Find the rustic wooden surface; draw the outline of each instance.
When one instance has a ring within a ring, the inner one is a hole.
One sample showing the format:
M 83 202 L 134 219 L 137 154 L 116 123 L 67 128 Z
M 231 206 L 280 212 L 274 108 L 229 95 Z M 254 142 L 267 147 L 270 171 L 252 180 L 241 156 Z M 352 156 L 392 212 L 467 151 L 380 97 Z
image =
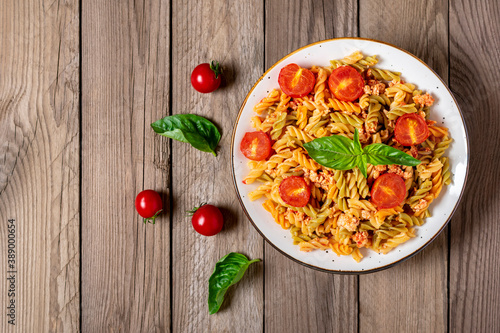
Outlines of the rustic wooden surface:
M 77 331 L 80 326 L 80 211 L 80 183 L 79 68 L 79 4 L 75 0 L 64 3 L 8 0 L 0 3 L 0 247 L 0 308 L 0 332 L 10 332 L 16 329 L 20 332 Z M 8 293 L 7 277 L 11 275 L 7 266 L 7 222 L 14 218 L 16 227 L 16 285 L 15 289 L 16 313 L 16 326 L 9 325 L 7 317 Z
M 0 281 L 0 307 L 7 307 L 7 219 L 16 219 L 16 326 L 9 325 L 4 309 L 0 314 L 0 332 L 286 332 L 290 331 L 403 332 L 500 332 L 500 284 L 499 171 L 500 154 L 496 146 L 500 139 L 498 60 L 500 45 L 500 7 L 496 1 L 455 1 L 429 0 L 424 3 L 369 1 L 241 1 L 197 0 L 55 1 L 5 0 L 0 5 Z M 318 40 L 344 36 L 358 36 L 386 41 L 408 50 L 429 64 L 450 86 L 465 116 L 471 145 L 469 181 L 462 202 L 445 232 L 417 256 L 388 270 L 363 276 L 341 276 L 314 271 L 288 260 L 265 242 L 246 219 L 235 195 L 230 174 L 230 142 L 233 125 L 246 92 L 268 67 L 292 50 Z M 216 158 L 187 146 L 153 134 L 148 124 L 168 114 L 195 113 L 215 121 L 223 135 Z M 231 289 L 220 313 L 209 316 L 206 304 L 207 281 L 217 260 L 232 250 L 264 261 L 253 265 L 236 288 Z M 226 222 L 223 233 L 209 239 L 194 233 L 184 212 L 203 201 L 221 206 Z M 199 94 L 190 87 L 189 74 L 196 64 L 215 58 L 225 65 L 224 87 L 211 94 Z M 166 211 L 155 225 L 144 225 L 134 209 L 135 194 L 149 187 L 162 193 Z

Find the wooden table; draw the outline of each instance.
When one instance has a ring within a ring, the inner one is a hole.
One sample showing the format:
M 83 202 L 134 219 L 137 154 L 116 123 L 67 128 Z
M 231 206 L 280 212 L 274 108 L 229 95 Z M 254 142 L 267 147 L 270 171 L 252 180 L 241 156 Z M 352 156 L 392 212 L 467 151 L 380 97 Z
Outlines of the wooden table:
M 100 0 L 4 0 L 0 5 L 0 276 L 0 332 L 149 332 L 154 331 L 193 332 L 500 332 L 500 229 L 499 126 L 500 86 L 498 77 L 500 41 L 500 7 L 496 1 L 355 1 L 292 1 Z M 291 51 L 314 41 L 343 36 L 357 36 L 387 41 L 411 52 L 425 61 L 449 84 L 465 116 L 471 145 L 469 182 L 460 206 L 444 233 L 416 257 L 385 271 L 362 276 L 346 276 L 317 272 L 286 259 L 260 237 L 243 213 L 232 185 L 230 162 L 231 133 L 240 106 L 249 88 L 270 65 Z M 154 134 L 148 124 L 164 116 L 190 112 L 210 118 L 223 130 L 218 158 Z M 237 287 L 230 290 L 220 314 L 207 315 L 207 281 L 217 260 L 232 250 L 264 261 L 251 267 Z M 185 211 L 205 200 L 222 208 L 226 223 L 222 233 L 209 239 L 194 233 Z M 190 86 L 189 75 L 197 63 L 218 59 L 225 68 L 225 86 L 211 94 L 198 94 Z M 161 192 L 167 209 L 155 225 L 144 225 L 134 209 L 135 194 L 148 187 Z M 8 236 L 14 225 L 16 238 L 15 297 L 9 297 Z M 7 322 L 11 298 L 15 300 L 15 327 Z

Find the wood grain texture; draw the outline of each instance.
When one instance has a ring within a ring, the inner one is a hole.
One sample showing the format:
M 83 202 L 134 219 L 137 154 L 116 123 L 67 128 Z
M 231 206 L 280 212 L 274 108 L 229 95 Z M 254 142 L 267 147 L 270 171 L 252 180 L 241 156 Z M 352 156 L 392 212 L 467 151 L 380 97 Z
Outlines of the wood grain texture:
M 442 234 L 420 253 L 406 262 L 388 270 L 366 276 L 360 276 L 360 331 L 365 332 L 387 329 L 391 331 L 412 331 L 416 332 L 429 331 L 443 332 L 447 330 L 447 264 L 448 249 L 446 232 Z M 411 52 L 424 61 L 446 81 L 448 76 L 448 45 L 447 16 L 448 10 L 447 1 L 438 0 L 421 3 L 400 2 L 387 6 L 382 1 L 360 1 L 360 36 L 386 41 Z M 397 291 L 392 298 L 398 301 L 379 301 L 387 297 L 387 290 Z M 410 83 L 412 78 L 407 78 L 403 76 Z
M 266 243 L 265 251 L 265 329 L 270 332 L 289 332 L 292 327 L 295 332 L 327 332 L 336 331 L 355 332 L 357 328 L 358 303 L 357 298 L 357 276 L 342 276 L 319 272 L 303 266 L 290 260 Z M 357 36 L 357 1 L 266 1 L 266 57 L 265 67 L 268 68 L 285 55 L 298 48 L 316 41 L 336 37 Z
M 448 249 L 446 232 L 442 234 L 420 253 L 406 262 L 384 271 L 360 277 L 359 295 L 360 299 L 360 332 L 366 332 L 386 330 L 397 332 L 417 332 L 428 331 L 441 332 L 447 330 L 447 264 Z M 446 81 L 448 76 L 448 41 L 447 20 L 448 8 L 447 1 L 435 0 L 423 3 L 399 2 L 387 6 L 383 1 L 360 1 L 360 36 L 389 42 L 412 53 L 424 61 Z M 388 290 L 392 292 L 391 301 L 387 300 Z M 405 77 L 403 72 L 404 79 L 411 83 L 411 77 Z M 418 87 L 425 90 L 427 87 Z
M 253 264 L 235 288 L 230 289 L 219 313 L 209 316 L 207 303 L 208 293 L 208 280 L 217 261 L 229 252 L 241 252 L 251 259 L 262 258 L 263 241 L 246 218 L 240 206 L 232 183 L 230 147 L 233 127 L 241 104 L 247 92 L 262 73 L 264 36 L 263 31 L 263 7 L 261 1 L 173 1 L 172 14 L 172 64 L 173 68 L 172 87 L 172 114 L 193 113 L 203 116 L 213 121 L 221 131 L 222 135 L 217 157 L 197 150 L 187 144 L 174 141 L 172 152 L 173 194 L 173 269 L 173 332 L 261 332 L 263 325 L 263 263 Z M 190 219 L 185 212 L 205 201 L 221 208 L 225 221 L 224 230 L 215 237 L 203 237 L 193 230 Z M 220 61 L 225 71 L 225 85 L 211 94 L 200 94 L 191 87 L 190 76 L 195 66 L 213 59 Z
M 450 285 L 450 332 L 500 332 L 500 322 L 498 311 L 500 304 L 500 250 L 498 246 L 500 242 L 500 230 L 498 226 L 498 216 L 500 216 L 500 179 L 498 169 L 500 154 L 497 146 L 500 141 L 500 120 L 498 110 L 500 103 L 500 97 L 498 93 L 500 86 L 495 70 L 500 64 L 498 53 L 500 46 L 499 3 L 492 1 L 452 1 L 450 5 L 450 86 L 455 95 L 464 115 L 468 130 L 470 147 L 469 172 L 466 191 L 460 208 L 451 224 Z
M 2 309 L 0 317 L 0 332 L 46 332 L 79 331 L 79 185 L 79 57 L 79 33 L 78 1 L 51 2 L 47 1 L 9 0 L 2 2 L 0 9 L 0 248 L 0 301 Z M 7 286 L 7 224 L 7 219 L 15 219 L 17 241 L 16 246 L 16 287 L 15 291 L 16 313 L 15 327 L 7 323 L 6 308 L 9 300 Z
M 170 262 L 169 183 L 169 156 L 168 141 L 153 134 L 149 124 L 166 114 L 169 101 L 169 25 L 169 1 L 146 1 L 84 1 L 82 11 L 82 114 L 83 169 L 82 198 L 82 326 L 84 331 L 93 332 L 102 331 L 117 332 L 169 331 L 170 325 L 170 286 L 169 272 Z M 156 221 L 156 225 L 144 224 L 134 209 L 135 195 L 148 187 L 162 193 L 165 213 Z

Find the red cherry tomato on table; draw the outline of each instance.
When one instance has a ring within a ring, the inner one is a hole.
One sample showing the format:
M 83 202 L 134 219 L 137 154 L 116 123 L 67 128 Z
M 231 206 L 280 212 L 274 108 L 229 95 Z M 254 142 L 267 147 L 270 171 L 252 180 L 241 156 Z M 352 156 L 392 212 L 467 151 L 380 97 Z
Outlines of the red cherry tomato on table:
M 135 201 L 135 207 L 140 216 L 144 218 L 144 223 L 149 221 L 154 224 L 156 218 L 162 211 L 162 200 L 160 195 L 156 191 L 152 190 L 144 190 L 137 195 Z
M 353 101 L 359 98 L 363 94 L 364 90 L 364 81 L 361 75 L 357 70 L 350 66 L 341 66 L 332 71 L 328 81 L 329 90 L 334 94 L 336 98 L 342 101 Z
M 296 64 L 292 63 L 282 68 L 279 74 L 278 81 L 280 87 L 283 92 L 287 95 L 293 98 L 299 98 L 305 96 L 310 93 L 313 89 L 316 81 L 314 74 L 310 70 L 303 68 Z
M 215 235 L 221 231 L 223 227 L 223 216 L 219 209 L 212 205 L 206 204 L 202 204 L 200 207 L 196 208 L 189 213 L 193 213 L 192 218 L 192 224 L 195 231 L 202 235 L 207 236 L 211 236 Z
M 270 155 L 271 151 L 271 140 L 266 133 L 261 131 L 255 132 L 246 132 L 240 144 L 240 151 L 249 159 L 258 161 L 265 160 Z
M 376 179 L 372 186 L 371 193 L 371 199 L 374 204 L 380 209 L 386 209 L 393 208 L 400 205 L 403 202 L 406 195 L 406 187 L 403 178 L 393 173 L 385 173 Z
M 202 93 L 209 93 L 214 91 L 220 86 L 222 74 L 222 71 L 218 62 L 212 61 L 211 65 L 210 63 L 203 63 L 195 67 L 191 75 L 191 81 L 193 88 Z
M 309 201 L 311 192 L 309 187 L 303 177 L 296 176 L 292 176 L 284 179 L 281 183 L 279 187 L 279 192 L 280 196 L 285 203 L 291 206 L 298 207 L 302 207 L 306 206 Z
M 425 141 L 428 137 L 430 133 L 426 122 L 423 117 L 415 113 L 411 113 L 399 117 L 396 123 L 394 132 L 395 140 L 399 143 L 404 146 L 410 146 L 419 144 Z

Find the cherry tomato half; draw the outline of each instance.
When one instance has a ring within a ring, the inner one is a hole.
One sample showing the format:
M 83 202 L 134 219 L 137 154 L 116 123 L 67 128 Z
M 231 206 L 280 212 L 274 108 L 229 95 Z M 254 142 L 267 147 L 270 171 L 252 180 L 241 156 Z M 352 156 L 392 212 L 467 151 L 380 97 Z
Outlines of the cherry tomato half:
M 364 81 L 361 75 L 357 70 L 350 66 L 341 66 L 332 71 L 328 81 L 328 85 L 330 90 L 335 96 L 338 99 L 342 101 L 353 101 L 359 98 L 363 93 L 364 85 Z
M 303 177 L 296 176 L 292 176 L 287 178 L 282 181 L 279 187 L 279 192 L 280 196 L 284 202 L 291 206 L 298 207 L 302 207 L 306 206 L 309 201 L 311 193 L 310 189 Z
M 271 151 L 271 140 L 266 132 L 258 131 L 256 132 L 246 132 L 240 144 L 240 151 L 249 159 L 258 161 L 265 160 L 270 155 Z
M 292 63 L 282 68 L 279 74 L 278 81 L 280 87 L 283 92 L 287 95 L 293 98 L 299 98 L 305 96 L 310 93 L 313 89 L 316 81 L 314 74 L 310 70 L 303 68 L 296 64 Z
M 156 218 L 162 211 L 162 200 L 160 195 L 156 191 L 152 190 L 144 190 L 137 195 L 135 201 L 135 207 L 139 215 L 144 218 L 144 224 L 148 221 L 154 224 Z
M 212 61 L 211 65 L 210 63 L 203 63 L 195 67 L 191 75 L 191 81 L 193 88 L 202 93 L 209 93 L 214 91 L 220 86 L 222 74 L 222 71 L 218 62 Z
M 192 216 L 192 224 L 195 231 L 202 235 L 207 236 L 211 236 L 215 235 L 221 231 L 223 227 L 223 215 L 217 207 L 207 204 L 205 204 L 195 210 Z
M 413 113 L 411 114 L 406 114 L 399 117 L 396 123 L 394 132 L 395 140 L 399 143 L 404 146 L 410 146 L 422 143 L 427 139 L 430 133 L 426 122 L 424 118 L 417 114 Z
M 406 187 L 403 178 L 393 173 L 385 173 L 376 179 L 372 186 L 371 193 L 371 201 L 380 209 L 384 209 L 393 208 L 401 204 L 404 200 L 406 193 Z

